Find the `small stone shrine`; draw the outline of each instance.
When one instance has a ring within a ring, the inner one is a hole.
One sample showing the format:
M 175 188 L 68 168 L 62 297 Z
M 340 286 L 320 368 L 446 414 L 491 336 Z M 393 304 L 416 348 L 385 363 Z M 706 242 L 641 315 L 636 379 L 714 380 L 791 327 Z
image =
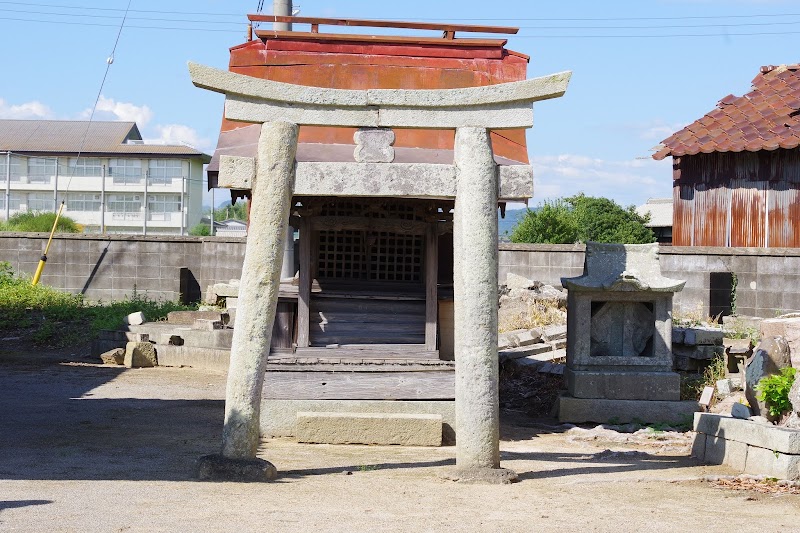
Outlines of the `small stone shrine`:
M 568 290 L 567 367 L 565 374 L 568 392 L 559 401 L 559 419 L 565 422 L 674 422 L 697 410 L 697 402 L 680 402 L 680 375 L 674 372 L 671 346 L 673 294 L 683 289 L 685 281 L 666 278 L 661 274 L 658 256 L 658 244 L 634 245 L 590 243 L 586 245 L 584 275 L 574 278 L 562 278 L 562 285 Z

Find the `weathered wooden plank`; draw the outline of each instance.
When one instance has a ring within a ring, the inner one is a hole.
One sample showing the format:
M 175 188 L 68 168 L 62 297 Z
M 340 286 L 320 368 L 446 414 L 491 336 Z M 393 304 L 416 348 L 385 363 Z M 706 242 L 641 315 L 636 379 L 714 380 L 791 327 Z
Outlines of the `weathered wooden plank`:
M 271 343 L 271 347 L 280 348 L 291 348 L 293 340 L 294 328 L 294 304 L 290 302 L 278 301 L 275 318 L 273 325 L 273 330 Z
M 385 323 L 387 316 L 382 314 L 368 313 L 355 313 L 344 311 L 339 311 L 323 312 L 314 310 L 312 305 L 311 317 L 310 320 L 311 324 L 317 324 L 340 323 L 344 322 L 349 323 L 367 324 L 378 323 Z M 389 316 L 392 323 L 399 324 L 412 324 L 422 326 L 425 322 L 425 317 L 418 313 L 393 313 Z
M 438 234 L 435 224 L 430 224 L 427 229 L 426 238 L 425 276 L 426 290 L 425 335 L 425 340 L 426 348 L 432 351 L 437 349 L 438 301 Z
M 273 372 L 266 372 L 262 398 L 269 399 L 368 399 L 391 400 L 419 400 L 426 399 L 445 400 L 454 399 L 455 372 L 450 370 L 435 372 Z
M 299 255 L 300 253 L 299 270 L 298 309 L 297 320 L 298 324 L 297 333 L 297 347 L 307 347 L 310 343 L 310 332 L 309 313 L 311 298 L 311 286 L 312 282 L 311 259 L 311 241 L 310 228 L 307 219 L 301 218 L 299 228 L 300 232 Z
M 400 343 L 406 342 L 414 344 L 423 343 L 425 339 L 423 331 L 416 335 L 406 332 L 379 332 L 358 334 L 349 332 L 337 333 L 318 333 L 312 331 L 312 344 L 316 346 L 326 346 L 330 344 L 358 343 L 365 344 Z
M 411 300 L 387 301 L 359 298 L 352 294 L 350 298 L 338 298 L 330 297 L 314 298 L 311 308 L 313 312 L 332 313 L 356 313 L 403 315 L 417 315 L 424 321 L 424 303 L 415 298 Z

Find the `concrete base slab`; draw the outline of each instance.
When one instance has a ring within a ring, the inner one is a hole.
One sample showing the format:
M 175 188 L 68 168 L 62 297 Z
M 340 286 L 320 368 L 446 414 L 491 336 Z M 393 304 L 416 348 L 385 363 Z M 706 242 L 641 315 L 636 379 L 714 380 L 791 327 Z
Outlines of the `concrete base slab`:
M 273 480 L 277 478 L 277 469 L 269 462 L 259 458 L 247 459 L 231 459 L 218 454 L 201 456 L 197 463 L 197 476 L 199 480 L 249 482 L 264 482 Z
M 691 418 L 694 413 L 700 409 L 698 403 L 693 401 L 657 401 L 635 400 L 595 399 L 576 398 L 564 395 L 559 398 L 559 418 L 560 422 L 579 423 L 589 422 L 602 423 L 627 423 L 631 422 L 652 423 L 684 423 Z
M 519 481 L 517 473 L 511 470 L 503 468 L 465 468 L 453 467 L 447 469 L 442 475 L 442 479 L 468 484 L 510 484 Z
M 643 400 L 676 401 L 680 400 L 680 377 L 678 373 L 672 372 L 602 372 L 578 371 L 567 369 L 565 375 L 568 391 L 571 396 L 578 398 L 599 398 L 623 400 Z
M 442 446 L 442 415 L 391 413 L 363 413 L 297 412 L 296 439 L 301 442 L 328 444 L 366 444 L 420 446 Z
M 262 436 L 285 436 L 292 437 L 296 436 L 297 412 L 318 412 L 339 413 L 343 412 L 360 413 L 411 413 L 440 415 L 442 420 L 442 438 L 444 443 L 451 444 L 455 442 L 455 404 L 454 400 L 432 401 L 396 401 L 374 400 L 278 400 L 262 399 L 261 408 L 261 422 L 260 427 Z

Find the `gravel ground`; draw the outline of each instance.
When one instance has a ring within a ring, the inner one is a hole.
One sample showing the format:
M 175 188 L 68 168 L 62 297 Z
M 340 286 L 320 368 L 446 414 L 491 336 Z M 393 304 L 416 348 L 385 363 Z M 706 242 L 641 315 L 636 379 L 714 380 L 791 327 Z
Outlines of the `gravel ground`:
M 607 531 L 800 532 L 800 495 L 726 489 L 701 479 L 732 474 L 725 466 L 697 466 L 688 455 L 691 434 L 667 431 L 614 432 L 604 428 L 569 428 L 508 413 L 502 429 L 502 465 L 520 473 L 520 483 L 502 486 L 466 485 L 443 480 L 441 472 L 454 463 L 454 447 L 416 448 L 365 446 L 302 445 L 283 439 L 265 440 L 259 455 L 277 465 L 281 478 L 270 484 L 201 483 L 193 479 L 194 462 L 200 455 L 218 451 L 223 412 L 224 374 L 185 368 L 126 369 L 85 363 L 68 363 L 0 353 L 0 531 L 65 532 L 233 531 L 382 531 Z

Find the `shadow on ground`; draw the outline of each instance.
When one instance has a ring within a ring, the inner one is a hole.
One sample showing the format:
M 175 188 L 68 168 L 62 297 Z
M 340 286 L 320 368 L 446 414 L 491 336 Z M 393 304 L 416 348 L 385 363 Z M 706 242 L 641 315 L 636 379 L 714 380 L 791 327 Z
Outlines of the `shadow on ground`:
M 224 402 L 220 400 L 197 400 L 129 398 L 124 379 L 115 390 L 115 381 L 127 369 L 92 365 L 46 364 L 29 365 L 5 362 L 0 358 L 0 480 L 155 480 L 176 481 L 193 480 L 197 457 L 218 450 L 224 413 Z M 681 468 L 692 464 L 687 457 L 660 456 L 643 453 L 611 455 L 564 452 L 504 451 L 501 456 L 505 466 L 513 469 L 516 462 L 535 462 L 537 471 L 518 472 L 523 480 L 597 473 Z M 353 458 L 337 446 L 336 458 L 326 457 L 326 448 L 286 443 L 264 455 L 268 458 L 274 453 L 292 456 L 289 446 L 303 447 L 315 466 L 304 468 L 283 468 L 280 479 L 287 481 L 309 477 L 362 471 L 436 468 L 454 465 L 454 459 L 438 457 L 432 461 L 430 451 L 417 449 L 412 455 L 398 447 L 397 460 L 385 460 L 394 452 L 384 447 L 353 447 Z M 537 435 L 559 431 L 558 427 L 532 422 L 527 425 L 517 417 L 511 417 L 504 422 L 503 439 L 513 441 L 528 441 L 534 449 Z M 161 397 L 180 396 L 181 383 L 168 380 L 161 382 L 157 371 L 146 381 L 153 396 Z M 94 398 L 92 391 L 103 384 L 115 391 L 114 398 Z M 49 502 L 33 500 L 25 502 L 0 502 L 0 509 L 16 505 L 41 505 Z M 313 458 L 319 449 L 319 460 Z M 343 466 L 329 466 L 337 462 Z

